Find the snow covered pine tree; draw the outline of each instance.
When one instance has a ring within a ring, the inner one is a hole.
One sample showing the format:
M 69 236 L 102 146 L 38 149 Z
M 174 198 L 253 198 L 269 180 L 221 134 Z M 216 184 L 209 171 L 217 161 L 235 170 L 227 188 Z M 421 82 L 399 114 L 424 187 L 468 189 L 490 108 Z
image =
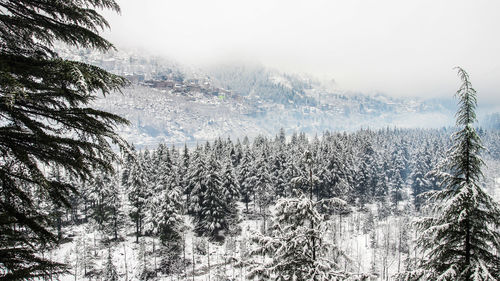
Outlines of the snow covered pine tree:
M 111 249 L 108 249 L 108 253 L 107 262 L 106 260 L 103 276 L 103 280 L 108 281 L 118 281 L 119 279 L 115 265 L 113 263 L 112 258 Z
M 70 175 L 85 179 L 91 178 L 93 167 L 112 171 L 111 161 L 117 157 L 112 150 L 109 141 L 117 143 L 122 147 L 126 147 L 125 143 L 114 131 L 115 125 L 128 123 L 119 116 L 87 107 L 98 91 L 107 94 L 127 84 L 125 79 L 88 64 L 61 59 L 53 50 L 53 45 L 57 40 L 73 46 L 108 51 L 113 45 L 99 35 L 99 31 L 109 26 L 107 22 L 96 10 L 108 9 L 119 12 L 119 5 L 113 0 L 69 0 L 63 1 L 41 0 L 0 0 L 0 149 L 1 153 L 0 170 L 0 280 L 17 280 L 48 276 L 65 270 L 65 266 L 37 255 L 40 245 L 49 245 L 58 240 L 49 227 L 49 218 L 36 207 L 32 190 L 39 190 L 42 199 L 60 206 L 69 206 L 70 198 L 76 191 L 74 186 L 47 177 L 42 167 L 57 165 Z
M 282 281 L 287 280 L 301 280 L 328 281 L 344 280 L 348 278 L 350 274 L 341 270 L 339 264 L 339 260 L 346 258 L 343 252 L 335 245 L 329 243 L 323 238 L 326 228 L 323 215 L 318 212 L 319 205 L 345 205 L 345 201 L 335 198 L 322 200 L 315 202 L 301 191 L 295 190 L 298 194 L 296 198 L 280 198 L 276 205 L 272 226 L 269 231 L 270 235 L 266 236 L 258 234 L 252 239 L 259 245 L 251 254 L 256 255 L 261 255 L 270 257 L 263 259 L 263 263 L 255 266 L 251 269 L 249 277 L 253 279 Z M 338 260 L 333 260 L 331 256 L 338 256 Z
M 431 216 L 422 218 L 415 223 L 420 233 L 417 241 L 418 245 L 423 249 L 424 259 L 420 261 L 420 266 L 417 270 L 403 274 L 399 279 L 406 280 L 492 281 L 500 279 L 500 234 L 498 230 L 500 226 L 500 205 L 480 187 L 482 176 L 481 168 L 483 164 L 480 153 L 483 148 L 480 138 L 473 126 L 476 120 L 475 110 L 477 105 L 476 92 L 472 87 L 467 73 L 462 68 L 457 68 L 462 84 L 456 94 L 459 100 L 459 109 L 456 115 L 457 119 L 456 125 L 461 129 L 452 136 L 454 144 L 448 152 L 448 156 L 437 168 L 434 173 L 440 177 L 443 189 L 439 191 L 431 191 L 427 193 L 430 212 Z

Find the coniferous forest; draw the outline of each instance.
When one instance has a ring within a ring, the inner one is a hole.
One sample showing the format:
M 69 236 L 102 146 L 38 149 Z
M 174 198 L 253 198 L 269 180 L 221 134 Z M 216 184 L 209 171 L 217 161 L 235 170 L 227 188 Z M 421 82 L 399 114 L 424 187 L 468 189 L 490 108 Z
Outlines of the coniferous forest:
M 225 137 L 193 145 L 175 146 L 165 142 L 147 150 L 128 143 L 116 132 L 117 126 L 128 125 L 128 121 L 117 115 L 91 108 L 92 100 L 130 85 L 126 79 L 93 65 L 61 58 L 54 50 L 54 44 L 61 41 L 69 46 L 109 51 L 115 47 L 98 34 L 109 25 L 99 11 L 105 9 L 120 13 L 120 6 L 113 0 L 76 0 L 62 1 L 0 0 L 0 280 L 315 280 L 431 280 L 488 281 L 500 280 L 500 130 L 479 128 L 476 113 L 479 98 L 467 72 L 457 66 L 459 86 L 454 96 L 457 103 L 456 126 L 439 129 L 405 129 L 393 127 L 336 132 L 325 131 L 313 136 L 283 128 L 273 136 L 235 138 Z
M 45 255 L 55 255 L 69 266 L 71 279 L 101 279 L 114 271 L 118 279 L 126 278 L 143 280 L 169 277 L 180 280 L 205 279 L 209 275 L 215 280 L 287 280 L 288 276 L 297 276 L 298 280 L 371 280 L 366 278 L 380 278 L 384 280 L 412 280 L 425 257 L 416 239 L 418 234 L 413 225 L 415 219 L 427 214 L 425 193 L 443 190 L 443 180 L 435 173 L 452 143 L 449 137 L 453 130 L 389 129 L 374 131 L 366 129 L 351 133 L 325 133 L 321 136 L 310 139 L 301 133 L 286 136 L 283 130 L 273 138 L 259 137 L 251 141 L 246 138 L 242 140 L 220 139 L 190 147 L 175 147 L 161 144 L 155 149 L 124 154 L 120 162 L 115 162 L 115 173 L 95 172 L 91 181 L 81 181 L 71 177 L 58 166 L 46 167 L 49 178 L 75 186 L 79 194 L 71 197 L 71 208 L 65 209 L 40 203 L 38 208 L 50 218 L 49 226 L 59 238 L 56 250 L 47 247 Z M 500 134 L 496 132 L 479 131 L 489 150 L 483 157 L 498 170 Z M 480 186 L 488 187 L 488 183 L 483 181 Z M 422 233 L 431 227 L 422 227 Z

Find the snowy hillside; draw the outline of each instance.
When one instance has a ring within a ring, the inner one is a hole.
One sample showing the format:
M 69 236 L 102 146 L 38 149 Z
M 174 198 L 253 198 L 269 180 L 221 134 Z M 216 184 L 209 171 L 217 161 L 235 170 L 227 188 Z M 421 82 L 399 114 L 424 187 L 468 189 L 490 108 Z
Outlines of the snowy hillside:
M 148 146 L 163 142 L 172 143 L 194 143 L 219 137 L 241 137 L 245 135 L 251 137 L 261 134 L 269 136 L 275 135 L 281 128 L 286 128 L 287 133 L 301 130 L 311 137 L 326 130 L 335 131 L 352 131 L 360 128 L 409 127 L 430 127 L 435 128 L 452 125 L 452 115 L 447 107 L 439 103 L 407 98 L 392 98 L 379 94 L 372 96 L 347 92 L 326 85 L 312 78 L 286 74 L 259 66 L 236 64 L 215 66 L 203 70 L 186 67 L 165 59 L 121 51 L 103 54 L 86 50 L 75 51 L 61 47 L 59 52 L 63 57 L 95 64 L 115 73 L 126 76 L 132 83 L 131 87 L 124 89 L 123 95 L 117 93 L 95 101 L 95 107 L 126 117 L 132 123 L 131 127 L 121 129 L 122 134 L 131 142 L 139 146 Z

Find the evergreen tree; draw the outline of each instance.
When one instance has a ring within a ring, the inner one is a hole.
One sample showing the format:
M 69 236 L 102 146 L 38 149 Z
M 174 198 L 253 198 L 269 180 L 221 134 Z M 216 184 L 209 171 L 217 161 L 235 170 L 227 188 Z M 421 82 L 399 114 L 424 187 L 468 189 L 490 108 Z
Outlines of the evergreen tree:
M 0 116 L 0 143 L 2 154 L 0 169 L 1 194 L 0 201 L 0 278 L 4 279 L 25 279 L 48 276 L 64 270 L 63 266 L 36 255 L 38 245 L 48 245 L 57 240 L 49 228 L 50 219 L 36 208 L 32 194 L 28 188 L 35 187 L 41 192 L 43 200 L 50 201 L 59 206 L 69 207 L 70 198 L 76 191 L 75 186 L 48 178 L 42 166 L 58 165 L 68 173 L 81 178 L 90 178 L 93 167 L 99 167 L 105 170 L 112 170 L 111 162 L 116 156 L 109 142 L 114 142 L 125 148 L 125 143 L 114 131 L 116 125 L 127 123 L 124 119 L 116 115 L 87 107 L 99 92 L 107 94 L 127 84 L 125 79 L 88 64 L 61 59 L 53 50 L 54 43 L 60 41 L 72 46 L 106 51 L 113 48 L 111 43 L 98 35 L 101 29 L 108 27 L 108 22 L 97 12 L 103 9 L 120 10 L 115 0 L 75 0 L 61 1 L 1 0 L 0 33 Z
M 224 238 L 222 231 L 228 230 L 229 226 L 228 217 L 229 219 L 229 206 L 222 191 L 222 183 L 220 175 L 220 164 L 215 155 L 212 154 L 209 158 L 206 174 L 204 181 L 204 190 L 198 195 L 197 204 L 198 202 L 197 213 L 195 217 L 195 231 L 200 235 L 205 235 L 215 239 L 220 240 Z
M 313 200 L 313 195 L 316 195 L 317 200 L 317 188 L 316 188 L 319 178 L 313 173 L 314 161 L 312 154 L 309 150 L 306 150 L 303 155 L 298 164 L 297 176 L 291 179 L 291 182 L 295 189 L 299 189 L 308 194 L 311 200 Z
M 416 160 L 412 163 L 411 174 L 410 172 L 411 187 L 414 203 L 416 210 L 420 210 L 422 199 L 419 195 L 423 193 L 433 189 L 432 183 L 426 176 L 430 170 L 431 161 L 430 160 L 431 156 L 428 149 L 429 145 L 428 142 L 423 150 L 419 150 L 417 154 L 412 157 Z
M 121 173 L 121 180 L 120 182 L 123 187 L 128 187 L 130 171 L 130 169 L 136 159 L 135 160 L 136 153 L 133 144 L 129 152 L 122 155 L 122 159 L 123 167 Z
M 52 203 L 51 205 L 50 203 L 50 216 L 53 220 L 53 224 L 57 230 L 57 239 L 61 241 L 63 233 L 62 229 L 63 219 L 62 217 L 64 213 L 64 207 L 58 204 L 56 204 Z M 62 182 L 63 180 L 61 173 L 61 169 L 57 165 L 53 165 L 55 166 L 52 166 L 49 174 L 49 179 L 59 182 Z
M 286 136 L 284 128 L 282 128 L 284 127 L 280 128 L 278 138 L 278 142 L 279 140 L 280 144 L 284 145 L 286 142 Z
M 390 181 L 389 191 L 394 208 L 398 209 L 397 208 L 400 201 L 403 200 L 405 183 L 407 172 L 407 168 L 406 149 L 399 144 L 398 143 L 396 149 L 393 151 L 391 163 L 392 163 L 392 168 L 390 172 L 391 176 Z
M 154 209 L 156 214 L 151 214 L 155 223 L 157 230 L 154 231 L 155 234 L 159 234 L 160 239 L 164 245 L 166 243 L 178 244 L 181 238 L 180 234 L 180 230 L 183 224 L 183 220 L 181 215 L 183 206 L 181 199 L 181 188 L 175 178 L 173 167 L 173 163 L 171 162 L 170 153 L 166 151 L 163 156 L 159 170 L 160 170 L 159 180 L 157 184 L 160 186 L 155 193 L 151 201 L 156 202 L 157 205 Z
M 90 212 L 89 216 L 93 225 L 100 231 L 104 230 L 106 223 L 108 223 L 110 212 L 111 212 L 110 207 L 110 202 L 109 200 L 110 196 L 111 176 L 104 172 L 98 171 L 91 182 L 86 187 L 90 189 L 87 193 L 88 199 L 90 203 Z
M 95 257 L 94 255 L 95 249 L 90 240 L 87 236 L 87 233 L 82 233 L 84 234 L 79 237 L 79 241 L 77 241 L 77 245 L 78 243 L 80 252 L 76 254 L 80 254 L 79 260 L 80 266 L 83 267 L 83 273 L 85 277 L 90 276 L 94 274 L 96 268 Z M 88 233 L 90 229 L 87 228 L 83 230 Z
M 344 280 L 349 275 L 340 270 L 339 260 L 333 260 L 328 256 L 333 253 L 337 256 L 343 256 L 342 252 L 334 245 L 327 243 L 322 235 L 326 231 L 323 217 L 317 210 L 318 204 L 346 204 L 342 200 L 334 199 L 313 202 L 308 196 L 299 191 L 299 197 L 287 199 L 278 199 L 272 225 L 269 236 L 256 235 L 253 239 L 259 246 L 253 251 L 253 255 L 265 255 L 270 259 L 263 259 L 264 263 L 253 268 L 250 273 L 250 277 L 260 280 L 271 277 L 275 280 L 313 280 L 317 281 L 336 280 Z
M 130 174 L 128 180 L 128 197 L 131 207 L 129 211 L 129 215 L 133 221 L 135 225 L 136 231 L 136 242 L 137 244 L 142 233 L 143 226 L 146 209 L 146 203 L 147 195 L 145 190 L 146 180 L 142 166 L 139 159 L 134 162 L 130 170 Z
M 104 281 L 118 281 L 119 279 L 115 265 L 113 263 L 112 258 L 111 249 L 108 249 L 108 255 L 104 270 L 103 275 L 104 275 L 103 278 Z
M 183 193 L 186 197 L 184 209 L 187 211 L 189 206 L 189 202 L 191 190 L 191 186 L 189 181 L 190 161 L 190 156 L 189 151 L 187 147 L 187 144 L 185 144 L 182 157 L 182 162 L 180 165 L 179 173 L 180 173 L 181 180 L 180 184 L 182 188 Z
M 442 181 L 442 190 L 429 192 L 429 198 L 431 213 L 431 217 L 425 217 L 415 223 L 420 232 L 418 239 L 418 245 L 423 249 L 425 256 L 421 262 L 419 270 L 408 273 L 403 277 L 412 280 L 441 280 L 474 281 L 497 280 L 500 275 L 500 234 L 498 230 L 500 226 L 500 206 L 481 187 L 483 161 L 480 157 L 480 153 L 483 148 L 480 138 L 473 126 L 476 120 L 476 92 L 472 87 L 467 73 L 462 69 L 458 67 L 458 74 L 462 81 L 461 86 L 456 94 L 459 100 L 459 109 L 456 115 L 459 129 L 453 136 L 453 145 L 448 152 L 448 157 L 436 170 Z
M 268 165 L 267 154 L 264 150 L 255 162 L 255 168 L 256 173 L 254 186 L 255 198 L 255 202 L 257 206 L 258 204 L 260 214 L 263 216 L 265 222 L 267 214 L 267 209 L 271 204 L 273 200 L 273 196 L 274 192 Z
M 235 145 L 234 146 L 234 155 L 233 153 L 231 154 L 232 158 L 233 167 L 238 167 L 240 164 L 241 159 L 243 155 L 243 149 L 241 143 L 239 139 L 237 139 L 237 141 Z
M 186 188 L 186 192 L 189 190 L 188 196 L 189 200 L 188 212 L 196 217 L 199 212 L 199 208 L 202 196 L 206 189 L 205 183 L 206 167 L 206 162 L 202 153 L 201 147 L 198 146 L 192 155 L 191 162 L 189 167 L 188 178 L 188 184 L 189 184 Z
M 111 179 L 109 186 L 107 186 L 108 192 L 107 191 L 108 196 L 107 200 L 108 208 L 108 220 L 105 225 L 105 230 L 108 235 L 113 237 L 114 240 L 117 240 L 120 232 L 124 226 L 125 222 L 125 218 L 122 209 L 122 200 L 120 195 L 119 186 L 119 182 L 118 175 L 114 175 Z
M 148 199 L 145 204 L 144 221 L 144 231 L 149 234 L 158 235 L 160 231 L 159 226 L 162 214 L 161 209 L 164 202 L 164 196 L 172 189 L 177 187 L 176 181 L 174 176 L 173 165 L 170 155 L 170 152 L 164 146 L 160 146 L 154 157 L 156 164 L 154 164 L 156 176 L 150 176 L 146 184 L 150 192 L 146 195 Z M 179 200 L 177 197 L 175 201 Z
M 139 246 L 139 250 L 137 256 L 136 255 L 137 261 L 137 265 L 135 273 L 135 276 L 137 280 L 149 280 L 153 278 L 154 276 L 154 272 L 152 272 L 151 267 L 151 261 L 149 255 L 149 254 L 146 249 L 146 242 L 144 237 L 140 239 Z
M 222 172 L 221 179 L 222 186 L 221 184 L 223 198 L 225 198 L 230 219 L 229 225 L 237 223 L 238 217 L 237 201 L 239 200 L 239 193 L 240 187 L 233 168 L 231 159 L 226 159 Z
M 244 151 L 239 168 L 238 179 L 239 179 L 240 193 L 242 202 L 245 203 L 246 210 L 248 213 L 248 205 L 252 200 L 252 196 L 255 192 L 255 188 L 256 172 L 254 168 L 252 156 L 250 151 L 247 147 Z
M 351 173 L 348 169 L 348 163 L 341 153 L 341 151 L 334 150 L 333 153 L 325 153 L 324 157 L 328 158 L 323 160 L 324 164 L 320 166 L 318 177 L 319 183 L 317 189 L 318 199 L 325 198 L 334 198 L 332 197 L 343 198 L 353 189 L 349 185 L 349 178 Z
M 368 140 L 363 148 L 363 153 L 361 157 L 361 161 L 357 178 L 359 178 L 355 185 L 355 191 L 356 195 L 359 199 L 362 205 L 370 200 L 369 198 L 374 196 L 376 185 L 376 175 L 375 170 L 376 166 L 376 153 L 370 141 Z
M 376 179 L 375 184 L 373 191 L 374 198 L 379 202 L 386 202 L 388 196 L 390 197 L 390 190 L 391 185 L 390 172 L 391 171 L 390 166 L 390 159 L 385 156 L 389 155 L 381 155 L 378 161 L 380 161 L 374 170 L 375 175 Z M 390 200 L 386 203 L 390 205 Z
M 160 206 L 159 215 L 159 219 L 158 223 L 159 227 L 160 240 L 164 243 L 178 243 L 181 237 L 180 234 L 180 230 L 183 224 L 183 220 L 181 215 L 182 209 L 181 197 L 180 190 L 179 186 L 173 185 L 163 191 L 163 193 L 158 196 L 162 198 L 162 202 Z
M 286 194 L 289 188 L 289 179 L 286 178 L 287 175 L 285 174 L 287 162 L 286 155 L 284 149 L 285 144 L 284 139 L 282 143 L 280 136 L 274 144 L 274 148 L 270 157 L 269 162 L 269 167 L 272 183 L 274 187 L 275 194 L 278 198 L 281 197 L 286 197 Z
M 403 198 L 403 194 L 404 182 L 402 178 L 401 179 L 401 175 L 397 170 L 393 170 L 392 172 L 392 176 L 389 183 L 388 189 L 390 197 L 390 201 L 392 204 L 394 210 L 397 210 L 399 202 L 404 199 Z

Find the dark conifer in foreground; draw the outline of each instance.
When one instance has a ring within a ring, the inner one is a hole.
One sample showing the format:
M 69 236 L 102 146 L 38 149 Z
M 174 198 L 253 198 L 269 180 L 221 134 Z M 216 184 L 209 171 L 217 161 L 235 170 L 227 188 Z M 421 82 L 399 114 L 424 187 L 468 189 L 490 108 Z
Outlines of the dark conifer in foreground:
M 106 51 L 113 48 L 112 44 L 99 35 L 99 31 L 109 25 L 97 10 L 108 9 L 119 12 L 119 5 L 113 0 L 74 0 L 62 1 L 0 0 L 1 11 L 0 22 L 0 144 L 1 149 L 0 174 L 1 189 L 0 202 L 0 275 L 0 279 L 24 279 L 47 276 L 63 271 L 64 267 L 36 255 L 38 245 L 49 245 L 57 239 L 49 229 L 50 219 L 36 207 L 30 189 L 35 188 L 40 191 L 40 199 L 51 202 L 56 206 L 69 207 L 70 198 L 77 189 L 72 185 L 48 178 L 41 166 L 58 165 L 67 173 L 80 178 L 89 178 L 94 167 L 112 171 L 111 160 L 116 158 L 109 141 L 115 142 L 124 147 L 125 143 L 114 131 L 115 125 L 127 123 L 124 119 L 116 115 L 89 108 L 88 104 L 100 93 L 107 94 L 127 84 L 125 79 L 88 64 L 61 59 L 52 49 L 57 40 L 73 46 Z
M 429 197 L 431 216 L 422 218 L 416 224 L 420 232 L 417 244 L 423 249 L 424 257 L 418 270 L 406 274 L 402 279 L 411 280 L 496 281 L 500 275 L 500 234 L 498 230 L 500 226 L 500 206 L 481 187 L 483 161 L 479 155 L 483 148 L 480 138 L 473 126 L 476 121 L 476 92 L 472 87 L 467 73 L 462 69 L 458 67 L 458 74 L 463 83 L 456 94 L 459 100 L 459 109 L 456 115 L 457 119 L 456 125 L 461 129 L 452 136 L 453 145 L 449 151 L 448 156 L 435 172 L 441 178 L 443 189 L 439 191 L 430 192 Z

